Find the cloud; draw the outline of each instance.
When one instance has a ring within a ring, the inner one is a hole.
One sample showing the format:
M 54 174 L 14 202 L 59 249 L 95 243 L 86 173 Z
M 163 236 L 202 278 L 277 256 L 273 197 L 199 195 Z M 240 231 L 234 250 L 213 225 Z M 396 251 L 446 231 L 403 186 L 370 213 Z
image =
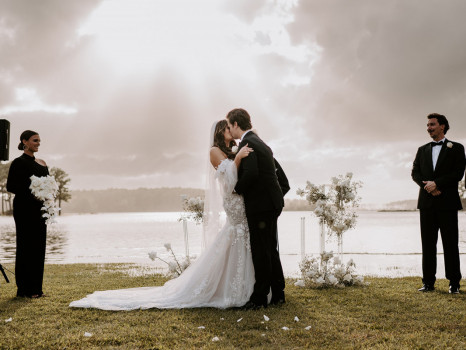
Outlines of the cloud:
M 248 110 L 261 137 L 269 144 L 290 178 L 292 189 L 290 196 L 307 181 L 324 184 L 333 176 L 352 171 L 356 179 L 364 181 L 363 201 L 381 202 L 415 197 L 416 188 L 410 177 L 410 165 L 418 146 L 428 141 L 425 116 L 432 111 L 446 114 L 452 127 L 448 134 L 452 139 L 464 142 L 466 77 L 462 74 L 466 60 L 466 50 L 463 41 L 466 25 L 462 18 L 466 5 L 461 1 L 352 1 L 205 1 L 176 6 L 164 2 L 140 1 L 138 7 L 129 1 L 14 1 L 0 0 L 0 50 L 9 53 L 0 56 L 0 112 L 11 121 L 12 144 L 24 129 L 39 131 L 42 139 L 41 154 L 51 166 L 60 166 L 70 174 L 73 188 L 185 186 L 203 187 L 210 126 L 233 108 L 242 107 Z M 12 150 L 11 158 L 20 154 Z

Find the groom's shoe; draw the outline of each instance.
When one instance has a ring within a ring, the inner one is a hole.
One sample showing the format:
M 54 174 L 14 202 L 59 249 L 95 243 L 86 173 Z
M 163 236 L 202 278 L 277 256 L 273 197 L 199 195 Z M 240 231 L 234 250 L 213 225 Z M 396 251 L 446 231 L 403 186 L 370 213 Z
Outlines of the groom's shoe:
M 423 287 L 422 287 L 417 291 L 423 292 L 427 292 L 434 291 L 435 289 L 433 285 L 424 284 Z
M 273 305 L 280 306 L 284 304 L 285 304 L 285 300 L 284 296 L 281 298 L 272 298 L 270 302 L 270 305 Z
M 249 301 L 240 309 L 247 310 L 257 310 L 263 307 L 266 308 L 267 306 L 266 304 L 262 305 L 261 304 L 257 304 L 251 301 Z
M 459 293 L 460 286 L 458 285 L 450 285 L 449 289 L 449 293 L 452 294 L 459 294 L 460 292 Z

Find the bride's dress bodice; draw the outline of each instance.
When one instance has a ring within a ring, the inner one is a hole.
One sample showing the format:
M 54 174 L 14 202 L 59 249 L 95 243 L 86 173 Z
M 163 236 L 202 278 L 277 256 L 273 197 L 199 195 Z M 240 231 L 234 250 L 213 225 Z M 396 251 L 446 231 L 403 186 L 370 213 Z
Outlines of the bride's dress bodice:
M 101 291 L 95 292 L 82 299 L 71 303 L 70 307 L 97 308 L 107 310 L 123 310 L 157 308 L 181 308 L 210 307 L 225 308 L 245 305 L 252 293 L 255 280 L 249 238 L 249 234 L 243 198 L 234 192 L 234 187 L 237 181 L 237 171 L 235 163 L 231 160 L 225 159 L 218 167 L 215 177 L 219 184 L 227 220 L 225 224 L 205 250 L 179 277 L 169 281 L 161 287 L 151 287 Z

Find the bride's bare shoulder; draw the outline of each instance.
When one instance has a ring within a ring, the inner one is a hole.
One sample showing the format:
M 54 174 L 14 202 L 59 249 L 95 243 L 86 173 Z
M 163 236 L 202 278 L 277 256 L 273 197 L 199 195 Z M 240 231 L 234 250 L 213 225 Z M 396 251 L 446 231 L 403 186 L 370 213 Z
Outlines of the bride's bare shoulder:
M 222 161 L 227 158 L 224 152 L 219 148 L 214 146 L 210 150 L 210 159 L 211 163 L 216 170 L 218 166 L 221 162 Z

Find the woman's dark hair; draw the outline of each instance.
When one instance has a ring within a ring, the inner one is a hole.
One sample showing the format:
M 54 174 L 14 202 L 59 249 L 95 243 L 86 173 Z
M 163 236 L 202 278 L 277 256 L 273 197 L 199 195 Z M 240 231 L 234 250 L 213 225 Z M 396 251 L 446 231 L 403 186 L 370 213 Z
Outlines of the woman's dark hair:
M 449 123 L 446 117 L 443 115 L 436 113 L 432 113 L 428 115 L 427 118 L 430 119 L 436 118 L 439 124 L 440 125 L 444 125 L 444 134 L 446 135 L 450 127 L 449 128 Z
M 18 146 L 18 149 L 22 151 L 23 149 L 24 151 L 24 145 L 22 141 L 24 140 L 28 141 L 32 136 L 37 135 L 38 135 L 38 133 L 34 131 L 30 130 L 26 130 L 21 134 L 20 138 L 20 142 L 21 141 Z
M 236 142 L 232 139 L 228 147 L 225 143 L 224 133 L 226 129 L 228 126 L 228 124 L 226 120 L 220 120 L 216 125 L 215 127 L 213 141 L 213 147 L 217 147 L 225 153 L 229 159 L 234 159 L 236 154 L 232 152 L 232 147 L 236 145 Z
M 239 108 L 231 110 L 226 117 L 233 126 L 236 121 L 240 129 L 244 131 L 248 130 L 252 128 L 251 120 L 250 116 L 246 110 Z

